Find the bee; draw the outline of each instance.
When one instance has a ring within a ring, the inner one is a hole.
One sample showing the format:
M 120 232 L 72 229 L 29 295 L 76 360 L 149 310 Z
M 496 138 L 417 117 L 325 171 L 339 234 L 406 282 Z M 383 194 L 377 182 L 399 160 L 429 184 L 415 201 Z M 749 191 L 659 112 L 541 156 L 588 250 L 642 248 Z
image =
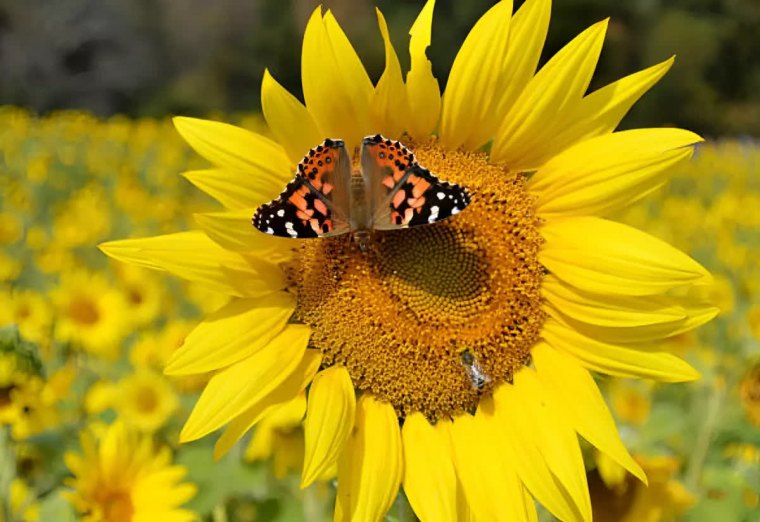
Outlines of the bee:
M 474 389 L 481 391 L 483 390 L 485 386 L 491 382 L 491 378 L 486 374 L 478 363 L 475 357 L 469 349 L 465 349 L 460 355 L 462 364 L 467 372 L 469 378 Z

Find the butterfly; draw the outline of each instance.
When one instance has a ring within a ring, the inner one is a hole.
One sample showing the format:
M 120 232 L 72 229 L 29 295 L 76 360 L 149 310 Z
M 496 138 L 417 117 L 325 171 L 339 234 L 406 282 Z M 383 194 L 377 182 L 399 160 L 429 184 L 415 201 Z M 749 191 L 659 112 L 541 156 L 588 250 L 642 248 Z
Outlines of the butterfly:
M 276 199 L 259 207 L 253 217 L 253 226 L 262 232 L 276 236 L 295 238 L 329 237 L 352 232 L 364 250 L 371 230 L 392 230 L 434 223 L 461 212 L 470 203 L 471 195 L 465 187 L 443 181 L 419 164 L 411 151 L 399 142 L 386 139 L 380 134 L 363 138 L 360 154 L 360 172 L 352 172 L 351 160 L 342 140 L 328 138 L 309 152 L 298 165 L 295 177 Z

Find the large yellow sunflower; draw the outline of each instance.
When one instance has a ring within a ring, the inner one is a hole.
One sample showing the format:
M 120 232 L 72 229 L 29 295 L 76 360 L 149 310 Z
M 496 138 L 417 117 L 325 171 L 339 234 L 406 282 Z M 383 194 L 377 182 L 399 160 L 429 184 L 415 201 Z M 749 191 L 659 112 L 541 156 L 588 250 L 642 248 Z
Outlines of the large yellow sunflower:
M 386 53 L 386 69 L 375 86 L 332 13 L 316 9 L 304 34 L 302 65 L 304 105 L 264 72 L 262 109 L 274 139 L 221 123 L 185 118 L 174 120 L 180 133 L 214 168 L 184 174 L 193 183 L 217 199 L 227 210 L 195 216 L 201 230 L 104 244 L 101 249 L 117 259 L 174 273 L 234 297 L 230 303 L 206 318 L 171 358 L 165 372 L 176 375 L 214 372 L 180 436 L 191 442 L 225 426 L 215 450 L 220 455 L 271 410 L 308 389 L 303 487 L 338 464 L 337 519 L 380 520 L 401 487 L 421 520 L 456 520 L 471 512 L 476 519 L 534 520 L 536 499 L 561 520 L 590 520 L 591 507 L 578 434 L 644 482 L 645 474 L 627 452 L 590 372 L 675 382 L 699 376 L 688 364 L 658 347 L 658 341 L 696 327 L 716 315 L 713 307 L 692 297 L 691 287 L 709 282 L 709 273 L 686 255 L 643 232 L 600 217 L 648 194 L 666 181 L 666 169 L 690 157 L 699 136 L 679 129 L 647 129 L 612 132 L 633 103 L 669 69 L 672 58 L 586 95 L 608 24 L 603 20 L 583 32 L 536 72 L 551 13 L 549 0 L 528 0 L 513 16 L 511 0 L 499 2 L 476 23 L 456 56 L 443 97 L 425 53 L 430 41 L 434 1 L 426 3 L 410 31 L 411 66 L 405 81 L 382 14 L 377 13 Z M 309 240 L 274 238 L 255 231 L 249 222 L 256 208 L 281 192 L 304 153 L 327 137 L 343 139 L 354 152 L 365 134 L 402 139 L 422 164 L 443 179 L 468 187 L 474 196 L 467 210 L 434 225 L 374 234 L 364 250 L 349 235 Z

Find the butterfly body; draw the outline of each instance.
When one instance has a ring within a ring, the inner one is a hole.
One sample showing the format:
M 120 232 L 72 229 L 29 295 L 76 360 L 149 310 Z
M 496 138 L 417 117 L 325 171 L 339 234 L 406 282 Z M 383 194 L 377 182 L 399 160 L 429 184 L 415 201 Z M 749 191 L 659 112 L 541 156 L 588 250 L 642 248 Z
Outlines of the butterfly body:
M 417 162 L 413 153 L 400 143 L 375 135 L 363 139 L 360 157 L 361 171 L 354 172 L 343 141 L 328 139 L 310 151 L 299 164 L 295 176 L 278 198 L 259 207 L 253 217 L 253 226 L 264 233 L 278 236 L 296 238 L 328 237 L 351 232 L 364 249 L 372 230 L 391 230 L 433 223 L 460 212 L 470 203 L 470 195 L 466 188 L 440 180 Z

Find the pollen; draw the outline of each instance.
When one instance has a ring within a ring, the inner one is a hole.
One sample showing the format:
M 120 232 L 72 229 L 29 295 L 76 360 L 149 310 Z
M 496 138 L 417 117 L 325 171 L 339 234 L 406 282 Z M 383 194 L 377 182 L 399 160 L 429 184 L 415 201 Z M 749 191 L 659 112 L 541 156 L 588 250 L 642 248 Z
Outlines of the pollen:
M 526 177 L 489 164 L 485 154 L 443 150 L 433 141 L 413 148 L 419 163 L 444 180 L 466 186 L 474 196 L 465 211 L 437 223 L 392 231 L 374 231 L 364 251 L 347 235 L 303 242 L 286 270 L 298 302 L 294 318 L 312 327 L 311 346 L 322 351 L 325 365 L 341 364 L 347 368 L 356 388 L 392 404 L 400 417 L 419 411 L 432 421 L 475 409 L 480 398 L 490 393 L 494 386 L 511 380 L 514 373 L 530 361 L 530 349 L 537 342 L 544 319 L 540 294 L 543 269 L 538 260 L 541 237 L 533 200 L 525 186 Z

